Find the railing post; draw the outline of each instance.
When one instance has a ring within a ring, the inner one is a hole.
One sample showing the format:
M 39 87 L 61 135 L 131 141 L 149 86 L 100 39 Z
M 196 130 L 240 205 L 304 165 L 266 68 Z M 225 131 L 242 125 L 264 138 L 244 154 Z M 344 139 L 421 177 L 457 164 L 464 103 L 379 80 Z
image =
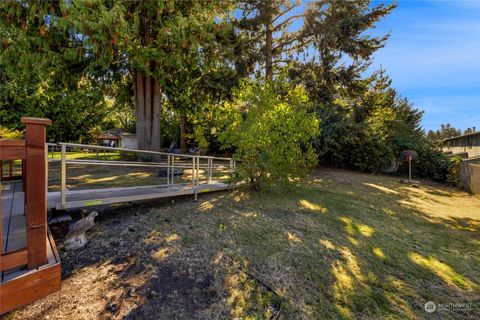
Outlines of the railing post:
M 66 146 L 65 144 L 61 144 L 61 207 L 64 208 L 66 203 Z
M 26 196 L 27 188 L 26 190 L 27 178 L 26 161 L 25 159 L 22 159 L 22 180 L 24 195 L 24 196 L 26 200 Z
M 192 187 L 195 187 L 195 169 L 196 165 L 195 167 L 196 162 L 195 157 L 192 157 Z
M 33 118 L 24 117 L 20 121 L 26 125 L 26 169 L 27 177 L 25 201 L 27 228 L 27 249 L 28 253 L 27 262 L 28 269 L 32 269 L 47 263 L 47 203 L 46 176 L 46 166 L 47 160 L 45 156 L 46 127 L 52 123 L 49 119 Z
M 199 163 L 199 157 L 193 157 L 194 169 L 195 167 L 194 174 L 194 201 L 198 201 L 198 181 Z
M 197 163 L 196 178 L 196 186 L 200 185 L 199 184 L 200 176 L 199 178 L 200 166 L 200 157 L 197 157 Z
M 175 184 L 174 183 L 175 171 L 174 165 L 175 167 L 175 157 L 174 155 L 170 156 L 172 157 L 171 165 L 172 167 L 170 171 L 171 173 L 171 177 L 170 182 L 171 180 L 171 185 Z
M 46 145 L 45 152 L 46 165 L 45 166 L 45 188 L 47 194 L 48 192 L 48 175 L 49 157 L 49 149 L 48 145 L 44 144 Z
M 208 158 L 208 168 L 207 170 L 208 182 L 210 185 L 212 178 L 212 172 L 213 160 L 212 158 Z
M 170 156 L 169 154 L 167 157 L 167 185 L 170 185 L 170 167 L 171 163 Z

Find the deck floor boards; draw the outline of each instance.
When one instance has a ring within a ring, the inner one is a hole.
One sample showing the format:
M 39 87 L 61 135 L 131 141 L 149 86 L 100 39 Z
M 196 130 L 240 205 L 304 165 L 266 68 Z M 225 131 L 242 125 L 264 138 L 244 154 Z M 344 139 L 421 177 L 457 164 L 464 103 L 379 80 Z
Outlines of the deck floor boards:
M 5 251 L 7 250 L 8 240 L 8 230 L 9 232 L 11 214 L 13 201 L 14 201 L 14 195 L 15 183 L 7 183 L 3 182 L 1 186 L 2 188 L 2 198 L 1 196 L 2 205 L 2 250 Z
M 2 194 L 1 198 L 2 204 L 2 238 L 3 252 L 9 252 L 24 248 L 26 247 L 26 217 L 24 214 L 24 195 L 22 182 L 14 181 L 2 181 Z M 3 283 L 28 273 L 26 266 L 8 270 L 0 273 L 0 283 Z M 55 256 L 53 246 L 55 244 L 50 242 L 54 240 L 49 239 L 47 247 L 48 266 L 58 263 L 59 259 Z

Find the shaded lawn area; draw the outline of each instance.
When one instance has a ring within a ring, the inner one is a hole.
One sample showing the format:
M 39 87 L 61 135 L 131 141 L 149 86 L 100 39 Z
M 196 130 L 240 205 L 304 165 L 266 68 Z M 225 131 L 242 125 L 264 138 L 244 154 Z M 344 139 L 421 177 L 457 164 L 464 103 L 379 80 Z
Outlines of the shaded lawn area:
M 224 319 L 237 318 L 319 319 L 360 318 L 479 319 L 480 312 L 480 200 L 463 192 L 439 185 L 424 182 L 419 189 L 398 183 L 396 178 L 330 170 L 320 170 L 290 191 L 257 193 L 242 189 L 231 192 L 202 195 L 197 203 L 188 197 L 169 202 L 152 202 L 130 207 L 124 206 L 102 212 L 95 227 L 88 234 L 90 241 L 84 249 L 66 253 L 61 250 L 63 279 L 61 291 L 8 315 L 7 319 L 35 318 L 116 319 Z M 424 304 L 428 301 L 445 304 L 474 302 L 471 309 L 439 310 L 432 314 L 425 313 Z

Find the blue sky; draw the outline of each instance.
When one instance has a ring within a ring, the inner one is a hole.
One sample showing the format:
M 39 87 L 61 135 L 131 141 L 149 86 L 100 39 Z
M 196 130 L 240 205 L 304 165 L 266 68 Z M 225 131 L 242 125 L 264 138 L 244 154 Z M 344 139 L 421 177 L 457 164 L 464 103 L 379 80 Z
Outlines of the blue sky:
M 425 111 L 423 123 L 424 130 L 438 129 L 442 123 L 449 123 L 461 129 L 475 126 L 480 130 L 480 0 L 399 0 L 397 8 L 388 16 L 378 24 L 373 34 L 390 32 L 391 36 L 386 46 L 377 52 L 372 68 L 384 67 L 393 80 L 393 85 L 399 93 L 408 98 L 416 107 Z

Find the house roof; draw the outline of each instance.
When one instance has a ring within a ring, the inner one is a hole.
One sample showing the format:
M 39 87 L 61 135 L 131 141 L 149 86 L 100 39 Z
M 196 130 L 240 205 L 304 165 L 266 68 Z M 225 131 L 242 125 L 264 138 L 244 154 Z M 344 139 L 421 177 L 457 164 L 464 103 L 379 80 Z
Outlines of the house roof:
M 120 137 L 118 135 L 114 134 L 106 133 L 101 133 L 97 138 L 97 140 L 120 140 Z
M 467 137 L 475 136 L 479 136 L 480 135 L 480 131 L 475 131 L 477 132 L 472 132 L 458 136 L 450 138 L 448 138 L 441 141 L 444 142 L 453 141 L 456 140 L 461 139 Z

